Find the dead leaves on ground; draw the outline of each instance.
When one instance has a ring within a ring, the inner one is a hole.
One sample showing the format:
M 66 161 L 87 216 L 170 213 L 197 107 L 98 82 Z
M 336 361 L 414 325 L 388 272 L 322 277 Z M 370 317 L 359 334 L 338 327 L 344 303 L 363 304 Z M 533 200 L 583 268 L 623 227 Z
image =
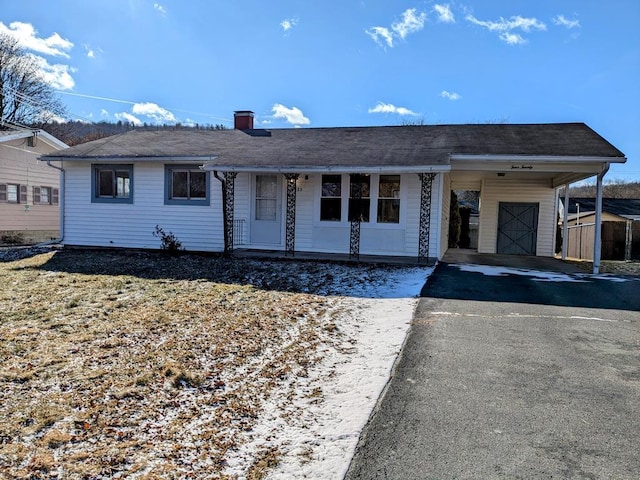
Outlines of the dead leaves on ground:
M 307 368 L 319 359 L 317 345 L 339 334 L 331 318 L 331 298 L 290 291 L 294 266 L 260 273 L 246 265 L 230 264 L 223 282 L 202 274 L 206 266 L 220 268 L 220 259 L 188 260 L 200 270 L 190 274 L 172 258 L 139 255 L 132 266 L 115 253 L 105 260 L 98 252 L 57 252 L 0 264 L 2 282 L 0 295 L 0 471 L 9 478 L 224 478 L 225 455 L 237 446 L 238 433 L 251 430 L 264 401 L 275 392 L 291 397 L 297 376 L 305 377 Z M 278 449 L 268 448 L 256 454 L 254 465 L 247 465 L 247 478 L 261 478 L 278 460 Z M 112 273 L 113 261 L 119 261 L 119 274 Z M 259 277 L 257 288 L 246 279 Z M 167 273 L 165 261 L 173 262 Z

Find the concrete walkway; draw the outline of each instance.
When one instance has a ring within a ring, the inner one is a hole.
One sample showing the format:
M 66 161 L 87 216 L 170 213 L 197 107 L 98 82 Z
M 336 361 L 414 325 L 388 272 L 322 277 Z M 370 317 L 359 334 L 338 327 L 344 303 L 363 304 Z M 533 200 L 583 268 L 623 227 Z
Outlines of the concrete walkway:
M 410 331 L 389 384 L 361 438 L 346 479 L 361 479 L 592 478 L 638 479 L 640 475 L 640 459 L 637 442 L 640 437 L 640 279 L 628 279 L 623 282 L 564 272 L 551 282 L 544 276 L 531 276 L 520 273 L 495 276 L 462 270 L 467 261 L 446 256 L 426 285 Z M 528 270 L 537 264 L 535 259 L 509 258 L 520 265 L 511 268 Z

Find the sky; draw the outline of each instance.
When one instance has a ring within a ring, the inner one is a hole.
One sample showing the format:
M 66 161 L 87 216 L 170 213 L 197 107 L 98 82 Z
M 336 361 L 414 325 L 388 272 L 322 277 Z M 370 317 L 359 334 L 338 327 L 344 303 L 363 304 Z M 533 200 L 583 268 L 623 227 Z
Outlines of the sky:
M 0 0 L 0 33 L 11 33 L 41 63 L 44 77 L 55 88 L 73 120 L 144 123 L 221 124 L 231 128 L 234 110 L 252 110 L 258 128 L 365 126 L 415 124 L 584 122 L 628 156 L 625 166 L 613 165 L 608 180 L 640 180 L 640 0 L 489 0 L 443 1 L 395 0 L 243 0 Z

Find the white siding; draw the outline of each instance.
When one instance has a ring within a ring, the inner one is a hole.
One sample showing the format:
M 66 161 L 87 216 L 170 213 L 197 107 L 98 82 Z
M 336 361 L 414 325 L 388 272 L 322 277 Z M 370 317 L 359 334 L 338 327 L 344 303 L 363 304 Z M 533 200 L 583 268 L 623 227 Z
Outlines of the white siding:
M 343 220 L 339 222 L 319 222 L 320 210 L 321 174 L 301 174 L 297 182 L 296 215 L 296 251 L 336 253 L 349 253 L 350 237 L 350 225 L 347 220 L 348 204 L 348 182 L 343 181 Z M 361 233 L 360 254 L 367 255 L 417 256 L 418 251 L 420 201 L 421 186 L 418 174 L 401 174 L 401 216 L 399 224 L 378 224 L 374 221 L 361 224 Z M 440 183 L 437 175 L 432 184 L 432 205 L 430 231 L 431 236 L 429 256 L 433 258 L 438 257 L 438 237 L 440 230 L 439 215 Z M 378 176 L 372 174 L 372 191 L 376 192 Z M 376 200 L 375 194 L 372 198 L 372 221 L 375 216 Z
M 211 174 L 210 185 L 210 206 L 164 205 L 165 175 L 164 163 L 139 163 L 134 165 L 133 174 L 133 204 L 91 203 L 91 167 L 90 163 L 66 162 L 65 167 L 66 172 L 65 231 L 64 244 L 71 245 L 140 248 L 160 248 L 160 240 L 153 235 L 156 225 L 174 234 L 186 250 L 197 251 L 222 251 L 224 247 L 220 183 Z
M 315 182 L 321 176 L 317 174 L 301 174 L 297 182 L 296 205 L 296 220 L 295 243 L 295 249 L 301 251 L 311 251 L 313 248 L 313 231 Z
M 483 181 L 479 222 L 479 240 L 478 253 L 495 253 L 497 244 L 497 227 L 499 202 L 514 202 L 539 203 L 539 211 L 537 241 L 537 256 L 554 256 L 554 235 L 557 222 L 555 218 L 555 191 L 550 185 L 548 180 L 527 179 L 515 179 L 511 180 L 503 178 L 490 179 L 486 177 Z

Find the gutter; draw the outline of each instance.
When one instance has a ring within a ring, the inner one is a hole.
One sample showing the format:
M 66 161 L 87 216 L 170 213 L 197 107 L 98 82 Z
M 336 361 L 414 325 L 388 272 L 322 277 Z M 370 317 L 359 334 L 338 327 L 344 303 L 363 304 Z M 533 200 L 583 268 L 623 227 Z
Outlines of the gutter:
M 451 171 L 450 165 L 432 165 L 415 167 L 397 166 L 310 166 L 307 167 L 301 166 L 290 167 L 286 166 L 251 166 L 245 167 L 212 165 L 206 163 L 199 168 L 204 171 L 242 172 L 294 173 L 325 173 L 329 172 L 342 173 L 384 173 L 388 172 L 399 173 L 438 173 Z
M 41 243 L 35 246 L 44 246 L 54 244 L 62 243 L 64 239 L 65 201 L 65 172 L 64 168 L 51 164 L 52 159 L 47 159 L 46 164 L 50 167 L 60 171 L 60 189 L 59 193 L 60 231 L 60 236 L 56 239 L 46 242 Z

